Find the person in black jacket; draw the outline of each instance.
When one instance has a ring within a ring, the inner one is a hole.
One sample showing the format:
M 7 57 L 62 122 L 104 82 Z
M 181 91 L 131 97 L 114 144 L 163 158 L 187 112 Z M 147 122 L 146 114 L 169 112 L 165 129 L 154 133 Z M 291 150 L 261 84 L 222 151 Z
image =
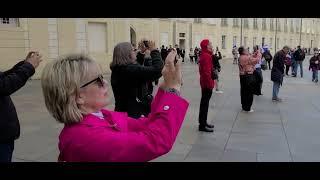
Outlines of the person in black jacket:
M 163 62 L 161 58 L 160 52 L 155 49 L 155 43 L 151 41 L 148 41 L 148 45 L 147 51 L 150 51 L 151 61 L 150 66 L 143 66 L 136 62 L 136 58 L 137 60 L 136 54 L 133 50 L 131 44 L 127 42 L 120 43 L 115 46 L 113 56 L 113 60 L 110 65 L 111 72 L 111 83 L 114 95 L 115 101 L 115 111 L 123 112 L 127 112 L 129 116 L 135 118 L 140 118 L 143 114 L 143 116 L 147 116 L 150 112 L 150 104 L 153 98 L 148 92 L 147 82 L 154 81 L 162 76 L 161 73 L 163 66 Z
M 287 53 L 288 55 L 289 48 L 288 46 L 284 46 L 282 50 L 278 51 L 274 56 L 273 62 L 273 66 L 271 72 L 271 81 L 273 81 L 273 94 L 272 101 L 282 101 L 278 96 L 280 85 L 282 85 L 284 73 L 284 63 Z
M 35 67 L 36 69 L 41 61 L 41 55 L 37 52 L 29 52 L 25 60 L 18 62 L 13 68 L 9 70 L 4 72 L 0 72 L 0 162 L 11 162 L 14 148 L 14 141 L 19 138 L 20 134 L 20 126 L 16 110 L 10 96 L 12 94 L 24 86 L 27 81 L 35 72 Z
M 300 67 L 300 74 L 302 79 L 303 75 L 303 62 L 305 58 L 305 53 L 301 48 L 300 46 L 297 46 L 297 50 L 295 51 L 293 57 L 294 55 L 295 62 L 296 60 L 295 75 L 292 77 L 296 77 L 297 75 L 297 69 L 299 65 Z
M 137 54 L 137 61 L 140 65 L 145 66 L 152 66 L 152 57 L 150 55 L 151 52 L 150 51 L 145 45 L 142 40 L 139 44 L 139 50 Z M 147 81 L 147 91 L 148 95 L 152 95 L 153 94 L 153 81 Z M 157 79 L 154 81 L 155 83 L 156 86 L 157 84 L 159 79 Z M 145 88 L 144 84 L 142 88 Z M 144 41 L 146 42 L 145 39 Z
M 164 48 L 164 45 L 162 45 L 161 50 L 161 57 L 164 62 L 166 58 L 168 53 L 167 50 L 167 48 Z
M 219 74 L 221 70 L 221 66 L 219 62 L 220 59 L 222 59 L 222 56 L 220 51 L 217 51 L 213 56 L 212 58 L 214 70 L 215 72 L 214 71 L 215 75 L 214 78 L 216 89 L 215 93 L 219 93 L 220 94 L 224 92 L 220 90 L 219 89 L 219 85 L 218 87 L 219 81 Z

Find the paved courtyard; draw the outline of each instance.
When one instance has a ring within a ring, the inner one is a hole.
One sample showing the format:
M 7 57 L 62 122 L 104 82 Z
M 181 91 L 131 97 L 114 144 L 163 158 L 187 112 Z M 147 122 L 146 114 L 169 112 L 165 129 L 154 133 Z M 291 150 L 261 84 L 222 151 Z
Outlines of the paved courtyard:
M 152 161 L 179 161 L 194 162 L 207 161 L 214 162 L 247 161 L 251 162 L 282 161 L 286 162 L 299 161 L 320 161 L 320 84 L 311 83 L 311 72 L 307 71 L 308 59 L 304 61 L 304 78 L 285 77 L 283 87 L 281 87 L 279 96 L 284 99 L 282 103 L 271 102 L 272 86 L 270 79 L 270 70 L 263 71 L 264 78 L 263 91 L 263 96 L 255 97 L 253 105 L 254 113 L 241 113 L 240 94 L 240 85 L 237 66 L 232 64 L 232 59 L 221 59 L 222 70 L 220 77 L 220 84 L 223 94 L 213 94 L 210 103 L 208 118 L 215 126 L 215 133 L 208 133 L 198 132 L 198 116 L 200 100 L 200 91 L 198 66 L 187 61 L 183 65 L 183 77 L 184 85 L 182 89 L 182 94 L 190 103 L 186 117 L 173 149 L 167 154 Z M 39 80 L 27 81 L 26 85 L 12 96 L 20 119 L 21 127 L 21 137 L 16 141 L 13 161 L 17 162 L 50 161 L 56 161 L 58 154 L 57 144 L 59 132 L 63 126 L 55 121 L 46 110 Z

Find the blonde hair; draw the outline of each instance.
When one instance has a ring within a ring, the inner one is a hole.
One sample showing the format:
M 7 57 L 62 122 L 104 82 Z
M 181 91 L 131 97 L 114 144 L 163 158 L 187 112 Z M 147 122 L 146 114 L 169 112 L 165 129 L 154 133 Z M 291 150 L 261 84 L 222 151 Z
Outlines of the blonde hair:
M 95 62 L 87 56 L 82 54 L 73 54 L 62 57 L 58 58 L 58 59 L 48 63 L 44 68 L 41 77 L 41 84 L 45 102 L 46 107 L 52 116 L 59 122 L 67 124 L 77 123 L 81 121 L 83 117 L 82 113 L 78 106 L 76 102 L 76 97 L 78 96 L 81 84 L 82 83 L 88 81 L 87 76 L 89 73 L 89 64 L 95 64 Z

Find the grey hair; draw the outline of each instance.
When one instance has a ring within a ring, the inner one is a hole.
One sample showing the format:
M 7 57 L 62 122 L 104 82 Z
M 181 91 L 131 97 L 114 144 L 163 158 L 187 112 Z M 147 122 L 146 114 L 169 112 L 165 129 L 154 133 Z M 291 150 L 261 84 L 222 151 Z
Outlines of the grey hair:
M 291 50 L 290 49 L 290 47 L 286 45 L 282 47 L 284 48 L 283 49 Z
M 58 59 L 51 62 L 47 63 L 43 70 L 41 77 L 41 84 L 45 102 L 46 107 L 52 116 L 59 122 L 67 124 L 77 123 L 81 121 L 83 117 L 82 113 L 77 104 L 76 99 L 79 93 L 80 89 L 81 83 L 88 81 L 89 67 L 90 64 L 97 64 L 87 56 L 82 54 L 73 54 L 63 57 L 59 57 Z
M 120 42 L 122 43 L 118 43 L 114 48 L 113 55 L 113 60 L 110 65 L 111 70 L 114 66 L 119 65 L 125 65 L 133 63 L 133 59 L 132 61 L 131 56 L 132 47 L 131 43 L 127 42 Z

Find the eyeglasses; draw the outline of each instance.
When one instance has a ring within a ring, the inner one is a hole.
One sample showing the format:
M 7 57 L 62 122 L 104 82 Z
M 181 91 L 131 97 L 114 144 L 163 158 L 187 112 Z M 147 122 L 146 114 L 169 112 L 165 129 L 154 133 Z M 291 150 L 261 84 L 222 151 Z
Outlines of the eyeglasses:
M 92 83 L 97 82 L 97 83 L 99 87 L 103 87 L 104 85 L 103 75 L 99 75 L 98 77 L 81 86 L 80 88 L 82 88 L 86 86 L 87 86 Z

